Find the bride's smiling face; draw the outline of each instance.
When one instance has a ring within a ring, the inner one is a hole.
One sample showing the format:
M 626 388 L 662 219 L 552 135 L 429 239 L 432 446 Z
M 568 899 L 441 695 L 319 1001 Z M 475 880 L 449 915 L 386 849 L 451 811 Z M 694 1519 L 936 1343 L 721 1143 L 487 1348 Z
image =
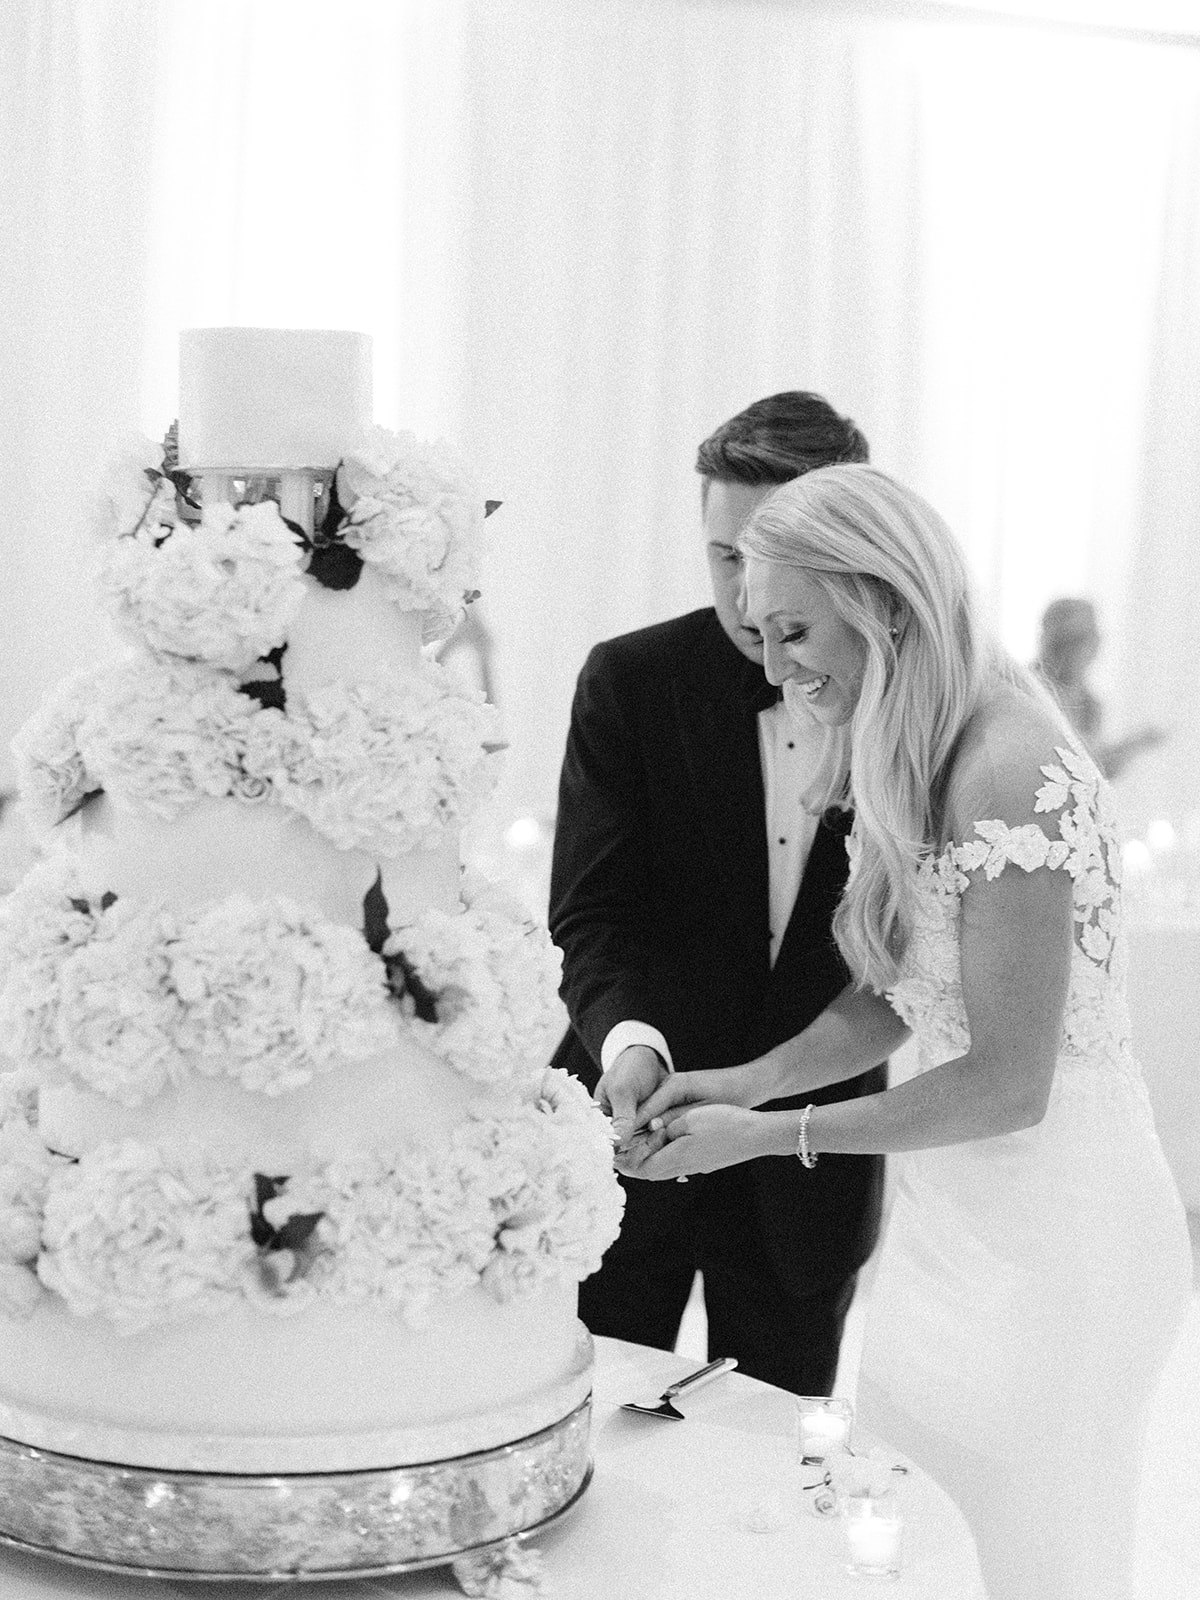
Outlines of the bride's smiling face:
M 802 705 L 819 721 L 833 727 L 848 722 L 860 697 L 867 651 L 863 639 L 837 613 L 821 586 L 803 569 L 774 563 L 752 556 L 745 563 L 746 609 L 747 619 L 762 634 L 766 677 L 773 684 L 783 686 L 787 707 L 795 713 Z

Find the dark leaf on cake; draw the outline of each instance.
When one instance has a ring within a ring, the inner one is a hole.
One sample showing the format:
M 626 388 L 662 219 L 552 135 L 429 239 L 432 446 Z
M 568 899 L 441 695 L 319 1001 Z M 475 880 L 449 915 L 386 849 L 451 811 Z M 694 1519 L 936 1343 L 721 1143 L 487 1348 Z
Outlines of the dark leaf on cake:
M 323 542 L 332 540 L 338 535 L 346 520 L 346 511 L 339 500 L 336 471 L 329 480 L 324 511 L 320 524 L 316 530 L 317 539 Z
M 376 878 L 364 897 L 363 904 L 364 911 L 363 934 L 368 947 L 376 954 L 381 954 L 390 933 L 387 919 L 388 905 L 383 891 L 381 874 L 377 873 Z
M 401 1000 L 409 1000 L 418 1019 L 430 1023 L 438 1022 L 438 996 L 424 984 L 412 964 L 401 950 L 385 957 L 388 987 L 394 997 Z
M 176 490 L 177 500 L 198 511 L 200 506 L 193 493 L 193 479 L 189 474 L 181 470 L 174 470 L 168 474 Z
M 314 544 L 308 567 L 308 574 L 325 587 L 334 590 L 347 590 L 356 586 L 364 563 L 359 553 L 339 540 Z
M 286 712 L 286 696 L 282 679 L 272 680 L 256 680 L 240 685 L 240 692 L 258 701 L 263 709 L 277 709 Z
M 293 1214 L 278 1228 L 269 1222 L 264 1213 L 266 1204 L 286 1193 L 288 1178 L 254 1173 L 255 1205 L 250 1215 L 250 1230 L 252 1240 L 261 1253 L 286 1252 L 295 1257 L 283 1279 L 297 1275 L 296 1268 L 307 1264 L 316 1227 L 323 1216 L 322 1212 Z M 268 1282 L 267 1287 L 277 1288 L 278 1284 Z
M 268 1201 L 275 1198 L 285 1187 L 288 1180 L 286 1176 L 275 1177 L 254 1173 L 255 1203 L 250 1218 L 251 1237 L 255 1245 L 261 1249 L 269 1248 L 276 1231 L 267 1221 L 263 1213 L 263 1208 Z
M 267 1248 L 299 1251 L 311 1237 L 324 1213 L 292 1214 L 282 1228 L 275 1230 L 273 1239 Z
M 240 692 L 258 701 L 263 708 L 286 710 L 286 692 L 282 674 L 282 660 L 287 647 L 286 641 L 261 657 L 249 671 L 255 675 L 238 685 Z
M 83 796 L 60 818 L 60 822 L 65 821 L 83 811 L 89 802 L 98 798 L 104 793 L 102 788 L 98 787 Z
M 80 897 L 71 897 L 69 903 L 75 910 L 85 915 L 94 915 L 97 909 L 88 899 Z M 103 912 L 116 903 L 117 895 L 111 891 L 105 891 L 98 901 L 98 910 Z

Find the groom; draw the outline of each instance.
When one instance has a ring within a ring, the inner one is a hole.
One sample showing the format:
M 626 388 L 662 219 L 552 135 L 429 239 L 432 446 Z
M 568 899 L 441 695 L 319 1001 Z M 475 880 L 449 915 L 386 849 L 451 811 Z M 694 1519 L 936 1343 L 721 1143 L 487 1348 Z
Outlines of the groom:
M 819 760 L 822 730 L 795 725 L 763 677 L 761 640 L 744 617 L 742 572 L 734 541 L 745 518 L 776 486 L 820 465 L 868 458 L 863 434 L 817 395 L 791 391 L 758 401 L 720 427 L 698 449 L 703 531 L 714 605 L 603 643 L 592 650 L 579 677 L 561 778 L 548 921 L 564 957 L 563 995 L 572 1025 L 553 1058 L 597 1093 L 620 1127 L 667 1072 L 745 1063 L 801 1031 L 849 981 L 829 928 L 847 874 L 844 815 L 808 816 L 798 802 Z M 621 1235 L 580 1291 L 580 1315 L 592 1332 L 671 1349 L 697 1269 L 703 1274 L 710 1355 L 736 1355 L 742 1371 L 799 1394 L 829 1394 L 856 1274 L 878 1238 L 883 1158 L 833 1154 L 808 1171 L 795 1159 L 765 1158 L 669 1185 L 624 1179 L 627 1203 Z M 886 1087 L 882 1065 L 856 1079 L 775 1107 L 869 1094 Z

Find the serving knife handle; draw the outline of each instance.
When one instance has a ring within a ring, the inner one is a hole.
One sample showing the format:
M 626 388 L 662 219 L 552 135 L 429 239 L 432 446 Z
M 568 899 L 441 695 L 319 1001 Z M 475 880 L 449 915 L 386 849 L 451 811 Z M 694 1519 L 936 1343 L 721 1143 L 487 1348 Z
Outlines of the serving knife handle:
M 715 1360 L 669 1386 L 663 1391 L 662 1399 L 674 1398 L 709 1381 L 726 1372 L 735 1369 L 738 1365 L 737 1359 L 732 1357 L 723 1357 Z

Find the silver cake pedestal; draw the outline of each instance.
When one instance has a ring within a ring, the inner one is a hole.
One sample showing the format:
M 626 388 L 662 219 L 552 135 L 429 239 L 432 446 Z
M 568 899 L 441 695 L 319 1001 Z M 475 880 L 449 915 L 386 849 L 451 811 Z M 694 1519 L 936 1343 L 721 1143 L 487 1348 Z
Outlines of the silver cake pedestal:
M 591 1396 L 559 1421 L 521 1440 L 469 1455 L 414 1465 L 323 1474 L 254 1475 L 168 1471 L 71 1457 L 0 1437 L 0 1543 L 81 1566 L 132 1575 L 209 1581 L 286 1581 L 379 1576 L 443 1564 L 469 1565 L 472 1556 L 534 1533 L 560 1517 L 578 1501 L 590 1481 L 589 1439 Z

